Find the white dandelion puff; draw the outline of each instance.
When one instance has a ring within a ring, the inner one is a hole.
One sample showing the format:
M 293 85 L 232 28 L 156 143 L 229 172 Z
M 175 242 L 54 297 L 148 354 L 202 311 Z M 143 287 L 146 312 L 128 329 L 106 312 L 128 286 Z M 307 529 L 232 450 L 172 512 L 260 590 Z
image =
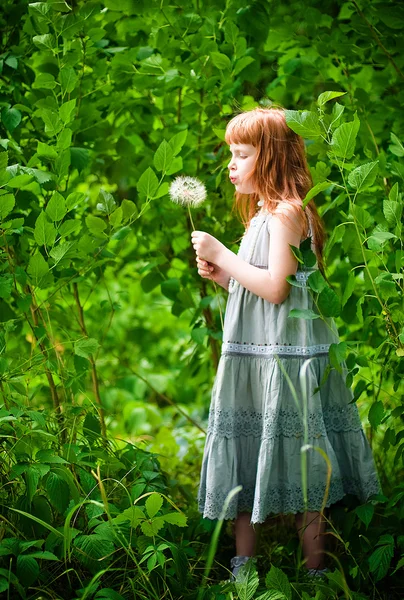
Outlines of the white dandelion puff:
M 178 176 L 172 182 L 169 189 L 169 195 L 171 200 L 176 203 L 185 206 L 199 207 L 206 198 L 206 189 L 203 183 L 198 178 L 187 176 Z

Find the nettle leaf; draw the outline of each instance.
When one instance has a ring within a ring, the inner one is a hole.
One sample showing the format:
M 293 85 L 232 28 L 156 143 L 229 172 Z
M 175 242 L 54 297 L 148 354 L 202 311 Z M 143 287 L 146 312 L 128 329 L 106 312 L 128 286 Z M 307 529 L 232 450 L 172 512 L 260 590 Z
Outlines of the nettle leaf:
M 8 193 L 1 196 L 0 197 L 0 219 L 3 220 L 13 209 L 15 205 L 15 198 L 13 194 L 9 193 Z
M 168 142 L 171 147 L 174 156 L 176 156 L 181 150 L 187 138 L 188 132 L 187 128 L 186 130 L 181 131 L 173 136 Z
M 266 587 L 270 590 L 276 590 L 283 593 L 287 600 L 291 600 L 292 596 L 292 592 L 290 584 L 288 579 L 285 573 L 280 569 L 272 565 L 270 570 L 266 577 L 265 582 Z
M 114 546 L 113 542 L 105 539 L 101 536 L 95 534 L 93 535 L 82 535 L 78 536 L 74 539 L 73 544 L 76 549 L 76 555 L 79 561 L 93 573 L 95 573 L 107 566 L 111 560 L 114 550 Z
M 210 55 L 212 61 L 215 67 L 216 67 L 220 70 L 226 70 L 226 69 L 230 70 L 231 66 L 231 62 L 228 56 L 222 53 L 218 52 L 212 52 Z
M 51 503 L 60 513 L 64 513 L 69 503 L 70 499 L 70 490 L 68 485 L 64 479 L 59 476 L 55 473 L 51 471 L 48 475 L 46 481 L 46 490 L 48 494 Z
M 48 219 L 45 212 L 41 211 L 41 212 L 35 223 L 34 237 L 38 245 L 40 246 L 44 245 L 49 246 L 53 245 L 56 237 L 56 230 L 53 225 Z
M 88 358 L 98 350 L 99 344 L 97 340 L 93 338 L 86 339 L 80 340 L 74 344 L 74 350 L 75 354 L 84 358 Z
M 259 579 L 256 567 L 250 560 L 249 562 L 241 567 L 239 571 L 234 585 L 235 585 L 237 592 L 237 597 L 241 600 L 252 600 L 257 589 L 259 584 Z
M 289 127 L 296 133 L 305 138 L 312 139 L 318 138 L 322 132 L 317 114 L 311 111 L 304 111 L 286 110 L 285 113 L 286 121 Z
M 158 171 L 165 173 L 171 165 L 174 157 L 174 154 L 170 144 L 163 140 L 159 147 L 154 155 L 153 160 L 155 166 Z
M 148 198 L 153 198 L 159 186 L 159 183 L 157 177 L 152 169 L 149 167 L 142 175 L 139 180 L 137 184 L 137 188 L 140 194 L 144 195 Z
M 370 571 L 374 574 L 376 582 L 381 579 L 387 574 L 389 569 L 391 561 L 393 557 L 394 553 L 394 543 L 385 543 L 387 544 L 378 547 L 372 554 L 369 558 L 369 563 Z
M 20 124 L 22 117 L 21 112 L 15 108 L 4 108 L 1 112 L 1 120 L 6 129 L 11 132 Z
M 151 519 L 154 517 L 161 508 L 163 504 L 163 499 L 161 495 L 157 493 L 152 493 L 147 499 L 145 503 L 146 510 L 149 517 Z
M 377 401 L 372 404 L 368 414 L 368 418 L 369 422 L 375 431 L 381 423 L 383 419 L 385 413 L 384 406 L 382 401 Z
M 48 217 L 53 221 L 59 221 L 63 219 L 67 212 L 65 200 L 63 196 L 59 192 L 55 191 L 52 196 L 45 210 Z
M 17 557 L 17 569 L 16 571 L 18 579 L 23 582 L 25 587 L 29 587 L 35 582 L 38 577 L 40 570 L 39 565 L 35 558 L 28 555 L 20 554 Z
M 317 304 L 318 302 L 318 307 L 322 315 L 326 317 L 335 317 L 339 316 L 340 312 L 340 303 L 339 299 L 337 295 L 332 289 L 327 286 L 327 287 L 322 290 L 318 297 Z
M 378 169 L 378 160 L 373 162 L 367 163 L 356 168 L 349 174 L 348 181 L 349 185 L 355 189 L 359 192 L 371 186 L 375 181 Z
M 355 112 L 354 119 L 352 122 L 344 123 L 341 125 L 334 131 L 331 142 L 331 148 L 336 156 L 344 159 L 348 159 L 352 158 L 355 148 L 356 140 L 360 125 L 360 122 Z
M 38 253 L 30 258 L 27 270 L 27 272 L 34 285 L 38 285 L 42 278 L 47 275 L 49 271 L 49 267 L 47 263 L 41 254 Z
M 319 95 L 317 102 L 318 106 L 321 107 L 325 105 L 326 103 L 332 99 L 342 96 L 346 94 L 346 92 L 326 91 Z
M 370 504 L 365 504 L 360 506 L 355 509 L 355 512 L 363 523 L 364 523 L 366 527 L 367 529 L 373 517 L 375 508 L 374 505 Z

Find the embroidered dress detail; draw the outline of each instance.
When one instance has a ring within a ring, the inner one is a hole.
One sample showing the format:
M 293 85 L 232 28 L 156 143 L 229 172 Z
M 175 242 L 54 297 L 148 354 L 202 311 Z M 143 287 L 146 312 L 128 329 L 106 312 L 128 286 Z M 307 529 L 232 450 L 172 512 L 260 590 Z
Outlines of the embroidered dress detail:
M 296 271 L 296 281 L 284 303 L 273 304 L 254 294 L 234 280 L 230 282 L 224 322 L 222 351 L 212 391 L 208 428 L 202 465 L 198 497 L 199 509 L 206 518 L 219 519 L 228 493 L 240 484 L 243 490 L 232 499 L 225 515 L 226 519 L 233 519 L 242 511 L 251 512 L 251 523 L 264 522 L 270 513 L 296 513 L 321 510 L 324 501 L 327 507 L 340 500 L 347 494 L 355 494 L 363 504 L 372 495 L 381 491 L 370 447 L 362 427 L 357 407 L 350 389 L 345 384 L 346 367 L 343 363 L 340 372 L 330 366 L 329 347 L 340 342 L 333 320 L 324 318 L 308 319 L 288 317 L 292 309 L 303 309 L 319 314 L 306 281 L 315 269 Z M 252 221 L 241 242 L 238 255 L 245 261 L 262 269 L 268 264 L 271 217 L 263 208 Z M 331 467 L 331 478 L 328 482 L 328 467 Z
M 320 344 L 308 347 L 276 344 L 274 345 L 261 345 L 245 343 L 224 342 L 222 345 L 222 354 L 237 354 L 267 357 L 272 357 L 275 355 L 300 356 L 314 356 L 324 354 L 328 355 L 330 344 Z

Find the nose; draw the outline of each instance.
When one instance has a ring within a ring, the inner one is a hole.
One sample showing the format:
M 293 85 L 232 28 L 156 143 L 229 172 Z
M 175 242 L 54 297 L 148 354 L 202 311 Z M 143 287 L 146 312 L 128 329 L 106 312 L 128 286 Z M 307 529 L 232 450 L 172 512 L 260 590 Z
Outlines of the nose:
M 234 161 L 233 156 L 230 160 L 230 162 L 228 164 L 228 169 L 231 170 L 233 169 L 235 165 L 234 166 Z

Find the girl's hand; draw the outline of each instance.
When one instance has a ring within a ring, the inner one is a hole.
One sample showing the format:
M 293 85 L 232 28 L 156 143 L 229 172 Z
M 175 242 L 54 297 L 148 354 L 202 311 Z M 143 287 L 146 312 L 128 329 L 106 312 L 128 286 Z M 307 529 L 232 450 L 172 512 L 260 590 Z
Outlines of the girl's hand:
M 197 257 L 196 260 L 198 269 L 198 273 L 201 277 L 209 279 L 217 283 L 223 287 L 223 288 L 228 289 L 229 282 L 230 278 L 229 274 L 219 267 L 217 265 L 211 264 L 204 260 Z
M 225 246 L 219 242 L 216 238 L 205 232 L 199 231 L 194 231 L 191 236 L 193 246 L 198 257 L 213 264 L 217 264 L 220 254 L 225 248 Z

